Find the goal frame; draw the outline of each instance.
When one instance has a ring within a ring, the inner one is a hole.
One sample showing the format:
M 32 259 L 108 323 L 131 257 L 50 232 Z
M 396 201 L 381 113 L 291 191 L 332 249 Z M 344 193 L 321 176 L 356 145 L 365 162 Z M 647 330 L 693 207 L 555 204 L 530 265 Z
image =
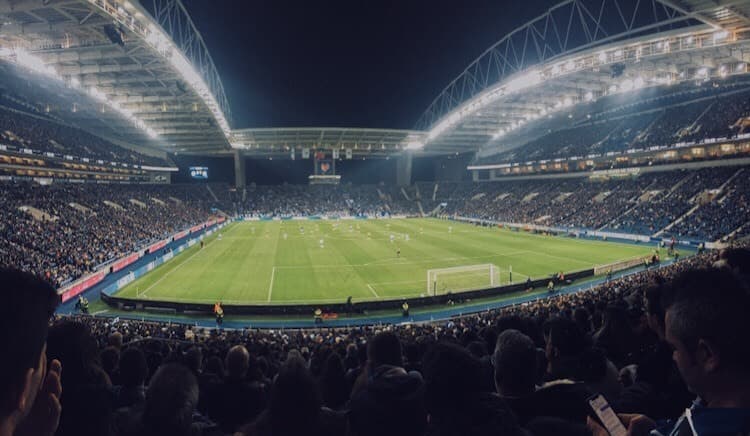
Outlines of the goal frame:
M 489 276 L 489 287 L 494 287 L 499 285 L 500 281 L 500 270 L 498 266 L 490 263 L 484 264 L 465 265 L 452 267 L 430 269 L 427 271 L 427 295 L 434 296 L 437 294 L 437 279 L 440 273 L 456 273 L 482 271 L 486 269 Z M 459 292 L 471 290 L 473 288 L 467 288 L 465 289 L 455 289 Z

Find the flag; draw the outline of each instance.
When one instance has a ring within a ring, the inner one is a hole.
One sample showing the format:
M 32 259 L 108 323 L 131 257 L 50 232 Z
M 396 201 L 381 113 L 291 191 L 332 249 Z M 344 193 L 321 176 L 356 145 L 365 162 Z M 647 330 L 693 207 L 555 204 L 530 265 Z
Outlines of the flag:
M 352 159 L 352 150 L 351 148 L 347 148 L 345 151 L 345 156 L 348 160 Z
M 340 154 L 339 149 L 333 149 L 332 155 L 333 153 L 333 159 L 339 159 Z
M 295 160 L 295 149 L 293 146 L 290 151 L 290 158 L 291 160 Z
M 309 159 L 310 157 L 310 149 L 306 147 L 302 149 L 302 159 Z

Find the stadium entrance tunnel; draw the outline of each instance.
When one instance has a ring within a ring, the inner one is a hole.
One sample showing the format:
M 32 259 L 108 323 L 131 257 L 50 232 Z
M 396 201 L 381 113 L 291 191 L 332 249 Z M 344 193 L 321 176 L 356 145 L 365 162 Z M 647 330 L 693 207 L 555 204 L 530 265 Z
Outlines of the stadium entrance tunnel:
M 421 297 L 360 302 L 349 305 L 345 302 L 333 304 L 270 304 L 252 305 L 222 304 L 225 315 L 305 315 L 312 316 L 316 309 L 321 309 L 327 316 L 343 314 L 361 314 L 373 311 L 392 310 L 400 310 L 404 301 L 412 308 L 424 308 L 432 306 L 436 307 L 450 303 L 504 295 L 522 291 L 530 286 L 528 282 L 522 282 L 509 285 L 475 290 Z M 214 304 L 176 302 L 165 300 L 161 300 L 130 298 L 124 298 L 102 293 L 101 300 L 111 307 L 119 310 L 130 311 L 145 311 L 161 313 L 171 313 L 201 315 L 212 315 L 214 311 Z M 594 276 L 594 268 L 564 274 L 566 279 L 572 282 L 585 278 Z M 550 278 L 531 280 L 531 286 L 537 289 L 546 287 Z

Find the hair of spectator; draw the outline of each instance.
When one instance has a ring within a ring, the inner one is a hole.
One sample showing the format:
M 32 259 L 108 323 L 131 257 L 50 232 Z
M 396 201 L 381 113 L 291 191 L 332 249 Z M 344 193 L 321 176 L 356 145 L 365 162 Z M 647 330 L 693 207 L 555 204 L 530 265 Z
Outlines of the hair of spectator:
M 368 360 L 372 369 L 382 365 L 402 366 L 403 363 L 401 343 L 398 337 L 392 332 L 381 332 L 373 337 L 368 343 L 367 352 Z
M 494 375 L 496 386 L 500 394 L 514 396 L 527 394 L 534 391 L 537 374 L 537 366 L 538 354 L 534 342 L 526 335 L 515 329 L 508 329 L 499 335 L 495 347 L 495 352 L 493 356 L 494 366 Z
M 7 308 L 0 319 L 0 357 L 0 391 L 3 395 L 0 411 L 1 416 L 11 411 L 13 398 L 8 395 L 16 396 L 24 382 L 24 374 L 31 368 L 37 368 L 48 333 L 48 323 L 59 301 L 59 296 L 49 284 L 30 274 L 10 269 L 0 268 L 0 281 L 3 287 L 3 304 Z
M 143 416 L 146 428 L 155 434 L 186 434 L 192 423 L 192 416 L 199 400 L 199 388 L 197 380 L 193 373 L 185 366 L 175 363 L 161 365 L 150 381 L 146 394 L 146 403 Z
M 707 341 L 720 356 L 722 366 L 747 371 L 750 366 L 750 349 L 747 345 L 747 335 L 750 330 L 750 318 L 747 313 L 750 303 L 750 295 L 746 286 L 737 275 L 726 269 L 700 269 L 687 271 L 675 277 L 672 284 L 673 294 L 666 311 L 671 314 L 668 329 L 691 353 L 695 351 L 700 340 Z

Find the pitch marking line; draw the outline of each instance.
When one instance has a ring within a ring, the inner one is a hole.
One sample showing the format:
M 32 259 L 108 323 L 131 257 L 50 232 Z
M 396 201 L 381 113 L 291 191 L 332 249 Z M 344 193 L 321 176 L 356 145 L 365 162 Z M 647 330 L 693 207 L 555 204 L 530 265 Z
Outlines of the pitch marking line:
M 371 292 L 376 298 L 380 299 L 380 297 L 371 285 L 368 282 L 367 286 Z
M 268 293 L 267 302 L 271 302 L 274 279 L 276 267 L 274 266 L 272 269 L 271 277 L 269 287 Z
M 195 259 L 197 254 L 204 252 L 207 247 L 215 242 L 219 240 L 218 235 L 202 248 L 200 248 L 189 256 L 184 262 L 166 273 L 162 277 L 147 288 L 140 294 L 140 297 L 146 297 L 146 293 L 167 277 L 174 272 L 185 266 L 186 264 Z M 224 232 L 228 233 L 238 227 L 234 227 L 226 232 Z

